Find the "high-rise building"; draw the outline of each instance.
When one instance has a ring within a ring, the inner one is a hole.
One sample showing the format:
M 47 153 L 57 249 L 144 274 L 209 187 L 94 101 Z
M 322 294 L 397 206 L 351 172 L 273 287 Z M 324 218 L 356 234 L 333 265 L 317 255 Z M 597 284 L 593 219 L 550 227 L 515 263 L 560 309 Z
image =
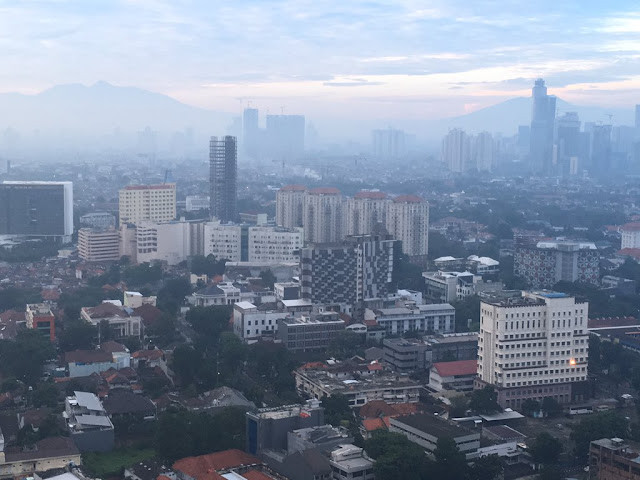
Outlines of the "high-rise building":
M 288 185 L 281 188 L 276 195 L 276 224 L 283 227 L 290 228 L 302 227 L 304 218 L 304 199 L 306 187 L 299 185 Z
M 251 108 L 246 108 L 243 113 L 243 126 L 242 130 L 244 151 L 249 156 L 255 158 L 259 155 L 260 138 L 259 119 L 259 113 L 257 109 Z
M 640 105 L 635 105 L 635 128 L 639 130 L 640 130 Z
M 523 400 L 530 399 L 540 401 L 548 396 L 563 404 L 584 400 L 587 390 L 586 386 L 589 342 L 589 334 L 587 328 L 588 302 L 562 293 L 545 291 L 540 292 L 506 292 L 492 296 L 484 295 L 480 308 L 480 324 L 476 389 L 491 384 L 497 391 L 499 404 L 503 407 L 521 408 Z
M 304 152 L 305 138 L 305 117 L 301 115 L 267 115 L 266 120 L 266 132 L 267 148 L 274 160 L 288 160 L 298 158 L 302 156 Z
M 55 317 L 48 304 L 41 303 L 39 304 L 26 304 L 25 319 L 27 328 L 36 330 L 52 342 L 55 340 Z
M 442 161 L 446 164 L 448 169 L 452 172 L 461 173 L 468 171 L 475 167 L 472 163 L 470 143 L 470 137 L 461 129 L 455 128 L 450 130 L 443 140 L 442 145 Z
M 389 204 L 387 212 L 387 230 L 393 238 L 402 242 L 402 249 L 403 253 L 411 257 L 425 257 L 428 253 L 429 211 L 429 204 L 421 198 L 413 195 L 402 195 L 393 199 L 393 202 Z
M 612 162 L 612 143 L 611 141 L 612 125 L 594 125 L 591 132 L 591 149 L 590 170 L 595 175 L 606 175 L 611 172 Z
M 341 241 L 343 237 L 343 198 L 339 190 L 335 188 L 316 188 L 306 192 L 304 198 L 304 204 L 303 225 L 305 236 L 305 242 L 310 243 L 333 243 Z
M 119 191 L 119 219 L 120 225 L 129 223 L 136 224 L 143 221 L 162 222 L 173 220 L 176 216 L 176 187 L 175 183 L 166 183 L 168 184 L 148 185 L 130 185 L 124 188 Z
M 78 232 L 78 254 L 80 258 L 88 262 L 101 262 L 116 261 L 120 259 L 120 236 L 119 231 L 113 228 L 103 229 L 81 228 Z
M 395 241 L 382 236 L 372 235 L 347 236 L 343 243 L 331 245 L 314 245 L 302 249 L 301 258 L 301 298 L 317 304 L 340 304 L 352 307 L 354 312 L 358 314 L 365 299 L 385 297 L 389 291 L 389 285 L 392 279 Z
M 71 241 L 74 228 L 73 219 L 73 187 L 72 182 L 7 181 L 0 184 L 0 235 L 8 235 L 38 237 L 48 237 L 67 242 Z
M 237 141 L 236 137 L 228 136 L 218 138 L 214 136 L 210 141 L 210 216 L 224 222 L 234 221 L 237 214 L 236 210 L 237 200 Z
M 562 117 L 557 118 L 557 133 L 556 137 L 557 151 L 557 169 L 559 173 L 566 175 L 571 173 L 571 166 L 572 158 L 576 158 L 579 163 L 581 137 L 580 134 L 581 123 L 576 112 L 567 112 Z
M 377 228 L 386 228 L 387 212 L 388 206 L 391 201 L 385 193 L 378 191 L 361 191 L 352 198 L 348 199 L 346 203 L 345 221 L 346 235 L 362 235 L 374 233 Z
M 640 223 L 636 222 L 628 223 L 624 225 L 620 228 L 621 238 L 621 249 L 640 249 Z
M 532 171 L 546 174 L 551 173 L 553 156 L 554 124 L 556 109 L 556 97 L 547 94 L 547 88 L 543 79 L 537 79 L 532 90 L 532 95 L 533 103 L 530 136 L 530 162 Z
M 405 134 L 403 130 L 389 128 L 387 129 L 372 130 L 372 151 L 374 157 L 382 159 L 394 159 L 399 158 L 405 155 L 407 150 Z
M 473 145 L 472 152 L 474 158 L 470 164 L 474 164 L 478 171 L 486 171 L 490 172 L 496 169 L 497 163 L 497 157 L 494 138 L 490 133 L 485 131 L 478 134 L 472 141 Z

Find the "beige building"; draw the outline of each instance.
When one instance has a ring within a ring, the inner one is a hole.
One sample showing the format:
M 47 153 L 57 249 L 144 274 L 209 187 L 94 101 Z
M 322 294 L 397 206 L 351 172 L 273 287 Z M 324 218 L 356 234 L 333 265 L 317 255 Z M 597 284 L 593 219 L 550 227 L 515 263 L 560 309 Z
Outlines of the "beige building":
M 137 264 L 137 249 L 136 238 L 137 230 L 134 224 L 122 224 L 119 229 L 119 240 L 120 258 L 125 256 L 129 258 L 131 264 Z
M 301 227 L 303 223 L 304 197 L 306 191 L 306 187 L 299 185 L 288 185 L 281 188 L 276 195 L 276 224 L 281 227 L 290 228 Z
M 21 478 L 32 476 L 36 472 L 43 472 L 54 469 L 66 469 L 71 463 L 81 465 L 81 455 L 78 449 L 70 437 L 50 437 L 36 442 L 33 448 L 22 451 L 5 451 L 5 443 L 4 436 L 0 432 L 0 478 Z
M 229 261 L 236 262 L 241 261 L 241 248 L 242 226 L 233 224 L 222 224 L 218 221 L 206 223 L 204 227 L 204 256 L 212 255 L 218 259 L 225 259 Z
M 346 235 L 360 235 L 371 234 L 377 226 L 386 226 L 387 212 L 390 201 L 385 193 L 377 191 L 362 191 L 346 201 L 345 223 Z
M 116 261 L 120 259 L 120 236 L 119 231 L 112 228 L 103 230 L 87 228 L 83 228 L 78 231 L 78 253 L 80 258 L 89 262 L 97 262 Z
M 546 397 L 551 397 L 561 403 L 583 400 L 587 377 L 588 351 L 588 333 L 587 329 L 588 303 L 562 293 L 546 291 L 536 292 L 510 292 L 484 296 L 481 305 L 477 368 L 478 378 L 476 388 L 489 384 L 497 389 L 500 406 L 519 408 L 525 399 L 541 400 Z
M 313 189 L 307 192 L 304 197 L 304 210 L 303 221 L 305 237 L 305 242 L 310 243 L 332 243 L 341 241 L 344 235 L 343 220 L 343 198 L 339 190 L 335 188 L 322 187 Z
M 268 263 L 277 262 L 295 262 L 299 261 L 300 255 L 300 251 L 303 246 L 304 240 L 303 228 L 257 227 L 248 227 L 248 262 L 264 262 Z
M 386 221 L 387 225 L 387 230 L 394 239 L 402 241 L 402 245 L 403 253 L 412 257 L 419 257 L 426 256 L 428 252 L 429 212 L 429 204 L 421 198 L 413 195 L 404 195 L 394 198 L 392 203 L 389 204 Z
M 136 224 L 142 221 L 165 222 L 175 219 L 176 215 L 176 185 L 173 183 L 153 185 L 131 185 L 124 188 L 119 191 L 119 207 L 120 225 L 127 223 L 131 223 Z
M 640 223 L 629 223 L 624 225 L 620 228 L 621 238 L 621 249 L 629 248 L 634 249 L 640 248 Z

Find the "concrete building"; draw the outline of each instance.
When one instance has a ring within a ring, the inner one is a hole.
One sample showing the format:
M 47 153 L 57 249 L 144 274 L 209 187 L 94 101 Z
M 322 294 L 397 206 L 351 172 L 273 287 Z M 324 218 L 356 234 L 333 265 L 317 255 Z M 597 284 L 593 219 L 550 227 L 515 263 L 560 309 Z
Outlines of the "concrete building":
M 3 181 L 0 185 L 0 235 L 53 238 L 65 243 L 70 242 L 74 231 L 73 214 L 73 182 L 8 181 Z
M 288 350 L 296 352 L 304 352 L 325 349 L 336 339 L 345 328 L 345 323 L 336 312 L 320 312 L 309 315 L 303 315 L 299 317 L 291 317 L 281 318 L 277 320 L 277 336 Z
M 541 400 L 545 397 L 551 397 L 563 404 L 585 400 L 588 354 L 588 333 L 587 328 L 588 302 L 561 293 L 542 291 L 538 292 L 511 292 L 482 298 L 477 366 L 478 380 L 476 386 L 493 385 L 498 393 L 498 403 L 503 407 L 519 408 L 525 399 Z
M 599 283 L 600 268 L 599 264 L 600 256 L 596 246 L 591 242 L 573 242 L 545 241 L 537 243 L 535 247 L 525 246 L 517 247 L 514 256 L 514 274 L 525 279 L 530 283 L 532 288 L 553 288 L 556 283 L 560 281 L 591 283 L 595 285 Z
M 431 353 L 430 361 L 435 363 L 440 362 L 468 360 L 473 360 L 477 359 L 478 342 L 478 336 L 476 332 L 465 332 L 463 333 L 453 333 L 426 337 L 425 341 L 430 345 Z
M 430 363 L 429 355 L 430 351 L 430 346 L 422 340 L 415 339 L 393 338 L 393 339 L 383 339 L 383 361 L 391 370 L 403 373 L 407 373 L 426 368 Z
M 116 261 L 120 259 L 120 235 L 119 231 L 113 228 L 100 230 L 89 228 L 81 228 L 78 232 L 78 254 L 80 258 L 88 262 L 103 262 Z
M 343 216 L 343 212 L 344 204 L 342 195 L 337 188 L 317 188 L 307 191 L 304 196 L 303 225 L 306 243 L 333 243 L 341 241 L 344 235 Z
M 316 448 L 323 452 L 328 452 L 333 450 L 343 444 L 347 444 L 353 442 L 353 437 L 350 436 L 348 430 L 343 427 L 334 427 L 330 425 L 319 426 L 303 428 L 290 431 L 287 435 L 287 452 L 290 454 L 314 448 Z
M 233 309 L 233 326 L 234 332 L 237 336 L 245 341 L 256 339 L 267 336 L 272 338 L 276 337 L 278 329 L 278 321 L 288 316 L 288 312 L 276 309 L 268 310 L 260 309 L 252 303 L 245 301 L 235 302 Z
M 351 444 L 342 445 L 330 452 L 330 463 L 332 468 L 333 480 L 374 480 L 375 476 L 373 468 L 374 463 L 366 454 L 363 449 Z
M 41 303 L 37 304 L 27 304 L 25 314 L 26 324 L 27 328 L 37 330 L 52 342 L 55 341 L 55 317 L 51 311 L 50 307 L 46 304 Z
M 210 197 L 202 195 L 188 195 L 185 199 L 185 208 L 187 212 L 191 212 L 209 209 L 210 205 Z
M 530 135 L 530 166 L 532 171 L 536 173 L 549 174 L 552 170 L 554 134 L 554 127 L 556 112 L 556 97 L 547 94 L 547 88 L 543 79 L 537 79 L 532 90 L 532 98 L 533 104 Z
M 68 437 L 50 437 L 37 441 L 31 448 L 18 450 L 5 448 L 5 437 L 0 431 L 0 478 L 6 479 L 25 478 L 41 478 L 34 474 L 56 469 L 68 469 L 70 464 L 80 465 L 82 461 L 80 452 L 72 440 Z M 73 475 L 67 474 L 73 480 L 81 480 Z M 69 480 L 65 478 L 60 480 Z
M 402 249 L 403 253 L 411 257 L 425 257 L 428 253 L 429 211 L 429 204 L 419 197 L 412 195 L 402 195 L 393 199 L 393 202 L 389 204 L 387 212 L 387 223 L 386 227 L 388 232 L 394 239 L 402 242 Z
M 232 136 L 218 137 L 213 136 L 210 140 L 210 152 L 209 156 L 210 168 L 210 202 L 209 211 L 210 217 L 214 218 L 224 223 L 236 220 L 237 212 L 237 138 Z
M 304 224 L 304 199 L 307 188 L 301 185 L 288 185 L 281 188 L 276 195 L 276 224 L 281 227 L 292 228 L 302 227 Z
M 205 224 L 201 222 L 190 222 L 181 220 L 161 223 L 143 221 L 138 223 L 136 227 L 136 258 L 138 263 L 158 261 L 165 262 L 169 265 L 176 265 L 181 262 L 187 260 L 189 256 L 204 254 L 203 242 L 200 238 L 205 230 Z
M 300 260 L 300 252 L 304 243 L 304 236 L 302 228 L 289 228 L 258 226 L 248 227 L 248 262 L 255 262 L 273 263 L 288 262 L 295 262 Z
M 467 271 L 463 272 L 445 271 L 440 271 L 434 272 L 423 272 L 423 276 L 425 284 L 425 300 L 431 302 L 444 303 L 458 301 L 470 296 L 479 294 L 488 291 L 500 291 L 504 288 L 501 282 L 484 281 L 482 277 Z
M 116 220 L 115 216 L 109 213 L 105 212 L 92 212 L 84 215 L 80 217 L 80 225 L 86 227 L 91 228 L 104 229 L 115 228 L 115 224 Z
M 225 259 L 229 261 L 236 262 L 242 261 L 242 226 L 234 224 L 223 224 L 219 222 L 207 222 L 204 227 L 204 256 L 212 255 L 218 259 Z
M 136 227 L 132 224 L 124 224 L 119 227 L 119 243 L 120 257 L 127 256 L 131 264 L 137 264 L 137 258 Z
M 296 282 L 276 282 L 274 285 L 274 293 L 277 300 L 294 300 L 300 298 L 300 284 Z
M 80 452 L 104 452 L 112 450 L 114 446 L 114 426 L 97 396 L 91 393 L 75 391 L 73 395 L 65 398 L 65 409 L 63 413 L 70 435 Z
M 176 187 L 175 183 L 166 183 L 168 184 L 148 185 L 130 185 L 119 191 L 119 224 L 121 225 L 129 223 L 136 224 L 143 221 L 160 222 L 167 222 L 175 219 L 176 215 Z
M 388 207 L 391 201 L 385 193 L 377 191 L 362 191 L 346 201 L 345 222 L 345 233 L 348 235 L 358 235 L 371 234 L 381 227 L 386 228 Z
M 473 457 L 480 446 L 480 431 L 472 431 L 460 426 L 455 426 L 429 413 L 426 414 L 416 414 L 390 418 L 389 431 L 403 434 L 411 441 L 422 447 L 428 455 L 432 456 L 437 446 L 437 443 L 440 438 L 449 438 L 453 439 L 461 453 L 463 453 L 469 458 Z
M 440 392 L 444 390 L 467 391 L 472 391 L 474 388 L 474 380 L 476 376 L 477 366 L 477 361 L 473 359 L 469 360 L 465 360 L 446 362 L 438 362 L 433 364 L 430 369 L 429 383 L 428 385 L 433 391 Z
M 619 438 L 603 439 L 595 440 L 590 443 L 589 454 L 589 478 L 595 479 L 612 480 L 640 480 L 640 451 L 629 447 L 625 441 Z
M 636 294 L 636 282 L 635 280 L 619 277 L 608 275 L 604 275 L 601 280 L 601 284 L 602 288 L 619 295 L 625 295 L 630 296 Z
M 404 130 L 394 129 L 390 127 L 386 129 L 377 129 L 372 131 L 372 153 L 375 158 L 388 160 L 401 158 L 406 154 L 407 148 L 405 134 Z
M 442 161 L 452 173 L 463 173 L 473 168 L 471 150 L 471 138 L 461 129 L 455 128 L 448 131 L 442 142 L 441 157 Z
M 310 400 L 304 405 L 290 405 L 272 408 L 264 408 L 254 412 L 245 413 L 246 421 L 246 449 L 250 454 L 259 455 L 266 450 L 287 450 L 288 433 L 297 429 L 317 427 L 324 425 L 324 409 L 317 400 Z
M 94 307 L 82 307 L 80 313 L 82 319 L 95 326 L 99 325 L 103 321 L 107 321 L 116 334 L 120 338 L 130 336 L 140 337 L 143 332 L 143 325 L 142 318 L 131 313 L 123 307 L 115 305 L 111 303 L 106 302 Z
M 485 131 L 479 133 L 472 141 L 472 160 L 471 162 L 479 172 L 490 172 L 495 170 L 497 166 L 497 160 L 498 156 L 496 152 L 496 147 L 494 139 L 491 133 Z
M 620 227 L 621 239 L 621 249 L 629 248 L 636 249 L 640 249 L 640 223 L 628 223 Z
M 377 324 L 384 328 L 388 335 L 402 334 L 411 331 L 419 331 L 427 333 L 452 333 L 455 329 L 455 308 L 449 304 L 443 304 L 413 305 L 408 304 L 404 306 L 367 310 L 365 313 L 365 320 L 370 319 L 375 320 Z

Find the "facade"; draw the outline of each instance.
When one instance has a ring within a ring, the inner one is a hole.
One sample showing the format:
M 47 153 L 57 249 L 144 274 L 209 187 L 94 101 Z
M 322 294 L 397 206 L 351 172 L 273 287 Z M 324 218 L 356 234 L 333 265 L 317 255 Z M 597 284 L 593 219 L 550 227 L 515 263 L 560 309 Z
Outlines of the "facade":
M 225 259 L 229 261 L 236 262 L 242 261 L 242 237 L 243 233 L 241 225 L 229 224 L 223 224 L 219 222 L 207 222 L 204 227 L 204 256 L 212 255 L 218 259 Z
M 640 223 L 627 223 L 620 228 L 621 238 L 621 249 L 630 248 L 636 249 L 640 248 Z
M 589 335 L 587 329 L 588 303 L 562 293 L 544 291 L 540 292 L 512 292 L 492 297 L 483 297 L 481 304 L 481 321 L 479 337 L 477 368 L 478 377 L 477 388 L 489 384 L 494 386 L 498 393 L 498 403 L 503 407 L 519 407 L 525 399 L 541 400 L 545 397 L 551 397 L 561 403 L 583 400 L 587 378 L 588 342 Z
M 640 480 L 640 452 L 631 448 L 620 438 L 603 439 L 595 440 L 590 443 L 589 456 L 589 478 L 595 479 L 612 480 Z
M 351 444 L 343 444 L 332 451 L 330 455 L 330 463 L 332 470 L 333 480 L 374 480 L 375 478 L 373 467 L 373 462 L 366 454 L 363 449 Z
M 438 362 L 433 364 L 430 369 L 429 384 L 429 388 L 437 392 L 445 390 L 466 391 L 472 391 L 474 388 L 474 380 L 476 376 L 477 366 L 477 361 L 473 359 L 471 360 L 466 360 L 446 362 Z
M 65 398 L 65 409 L 63 413 L 70 435 L 80 452 L 104 452 L 112 450 L 114 446 L 114 426 L 97 396 L 91 393 L 75 391 L 73 395 Z
M 52 342 L 55 340 L 55 317 L 51 311 L 50 307 L 45 304 L 41 303 L 39 304 L 27 304 L 25 315 L 27 328 L 37 330 Z
M 394 198 L 388 208 L 387 215 L 387 231 L 394 239 L 402 241 L 402 252 L 411 257 L 425 257 L 428 253 L 429 211 L 429 204 L 419 197 L 411 195 L 404 195 Z
M 70 242 L 74 230 L 73 217 L 73 182 L 3 181 L 0 185 L 0 235 L 9 235 L 35 237 L 47 237 L 60 240 L 65 243 Z
M 277 335 L 287 349 L 296 352 L 304 352 L 328 348 L 332 341 L 336 339 L 345 328 L 345 323 L 336 312 L 324 312 L 310 315 L 303 315 L 297 318 L 291 317 L 281 318 L 277 320 L 278 326 L 277 331 Z
M 81 453 L 69 437 L 50 437 L 36 442 L 33 448 L 23 451 L 4 451 L 4 437 L 0 431 L 0 478 L 12 479 L 19 478 L 40 478 L 33 475 L 37 472 L 43 472 L 55 469 L 66 469 L 72 464 L 78 465 L 82 464 Z
M 464 130 L 457 128 L 450 130 L 443 140 L 441 154 L 443 162 L 451 172 L 460 173 L 466 172 L 472 168 L 471 161 L 471 140 Z
M 514 256 L 514 274 L 525 279 L 530 283 L 532 288 L 553 288 L 557 282 L 562 281 L 598 284 L 600 271 L 599 263 L 600 257 L 595 244 L 588 242 L 538 242 L 536 247 L 517 247 Z
M 138 263 L 161 261 L 165 262 L 169 265 L 176 265 L 191 256 L 204 253 L 200 239 L 205 227 L 203 223 L 180 221 L 175 221 L 160 223 L 142 221 L 136 225 L 136 259 Z
M 217 219 L 222 222 L 236 221 L 237 211 L 237 137 L 229 136 L 224 137 L 211 137 L 209 158 L 210 166 L 210 202 L 209 211 L 210 217 Z
M 119 191 L 119 219 L 120 225 L 129 223 L 136 224 L 143 221 L 160 222 L 167 222 L 175 219 L 176 215 L 176 187 L 175 183 L 166 183 L 168 184 L 148 185 L 130 185 Z
M 556 97 L 547 95 L 547 88 L 543 79 L 537 79 L 532 90 L 532 96 L 533 104 L 530 135 L 530 164 L 533 172 L 547 174 L 551 173 L 553 156 L 554 131 L 554 127 L 556 112 Z
M 291 405 L 279 407 L 261 409 L 255 412 L 250 411 L 245 414 L 246 422 L 246 451 L 254 455 L 259 455 L 265 450 L 287 450 L 288 442 L 288 435 L 290 431 L 306 428 L 318 427 L 324 425 L 324 409 L 318 401 L 312 400 L 303 405 Z
M 491 133 L 485 131 L 480 133 L 473 139 L 472 148 L 472 164 L 475 165 L 476 169 L 481 172 L 492 172 L 497 166 L 497 158 L 495 142 Z
M 335 188 L 316 188 L 306 192 L 304 196 L 303 225 L 306 243 L 333 243 L 341 241 L 344 235 L 343 222 L 343 198 L 339 190 Z
M 347 304 L 359 309 L 365 299 L 385 297 L 388 293 L 393 271 L 393 263 L 394 241 L 375 235 L 350 236 L 339 245 L 317 245 L 302 249 L 301 258 L 301 298 L 319 304 Z
M 233 326 L 234 332 L 237 336 L 245 341 L 256 339 L 266 336 L 275 338 L 278 330 L 278 321 L 288 316 L 289 312 L 278 310 L 262 310 L 252 303 L 245 301 L 241 301 L 234 304 L 233 317 Z
M 81 228 L 78 232 L 78 254 L 80 258 L 88 262 L 101 262 L 116 261 L 120 259 L 120 236 L 119 231 L 113 228 L 100 230 L 89 228 Z
M 350 436 L 348 430 L 343 427 L 335 427 L 328 424 L 319 426 L 298 429 L 288 432 L 287 439 L 287 450 L 289 454 L 296 452 L 300 452 L 311 449 L 316 448 L 324 452 L 329 452 L 343 444 L 353 442 L 353 437 Z
M 393 339 L 383 339 L 383 360 L 386 365 L 394 371 L 405 373 L 409 373 L 420 369 L 424 369 L 429 363 L 430 346 L 421 340 L 415 339 L 393 338 Z
M 276 194 L 276 224 L 281 227 L 290 228 L 302 227 L 304 223 L 304 200 L 306 189 L 303 185 L 288 185 L 281 188 Z
M 297 262 L 300 258 L 300 251 L 303 247 L 304 239 L 303 228 L 284 228 L 276 227 L 256 226 L 248 228 L 248 262 L 255 262 L 276 263 L 283 262 Z
M 116 334 L 120 338 L 130 336 L 140 337 L 143 332 L 143 323 L 141 317 L 131 314 L 125 308 L 106 302 L 94 307 L 85 307 L 81 308 L 81 318 L 87 322 L 95 326 L 99 325 L 103 321 L 107 321 Z
M 388 335 L 400 334 L 411 331 L 419 331 L 427 333 L 452 333 L 455 329 L 455 308 L 447 303 L 442 304 L 414 305 L 408 304 L 402 307 L 383 308 L 365 311 L 365 319 L 368 317 L 373 317 L 377 324 L 384 328 Z
M 454 426 L 430 413 L 428 414 L 416 414 L 390 418 L 389 431 L 403 434 L 411 441 L 422 447 L 428 455 L 432 456 L 437 446 L 437 443 L 440 438 L 450 438 L 454 440 L 459 450 L 469 458 L 474 456 L 480 446 L 480 435 L 479 431 L 472 431 L 459 426 Z
M 431 361 L 435 363 L 439 362 L 467 360 L 477 360 L 478 336 L 476 332 L 465 332 L 463 333 L 454 333 L 427 337 L 426 341 L 429 343 L 431 350 Z
M 102 229 L 115 228 L 115 216 L 109 213 L 105 212 L 95 212 L 86 214 L 80 217 L 80 224 L 85 227 L 92 228 Z
M 425 283 L 425 299 L 431 302 L 441 303 L 452 302 L 463 299 L 469 296 L 476 295 L 488 291 L 501 291 L 504 285 L 500 282 L 484 281 L 482 277 L 467 271 L 463 272 L 447 271 L 438 271 L 436 272 L 423 272 L 423 276 Z
M 209 209 L 210 205 L 210 196 L 197 195 L 195 196 L 186 196 L 185 201 L 185 208 L 187 212 L 192 212 L 196 211 Z
M 380 227 L 386 228 L 388 207 L 391 201 L 385 193 L 377 191 L 362 191 L 346 201 L 345 222 L 345 231 L 347 235 L 357 235 L 372 234 Z

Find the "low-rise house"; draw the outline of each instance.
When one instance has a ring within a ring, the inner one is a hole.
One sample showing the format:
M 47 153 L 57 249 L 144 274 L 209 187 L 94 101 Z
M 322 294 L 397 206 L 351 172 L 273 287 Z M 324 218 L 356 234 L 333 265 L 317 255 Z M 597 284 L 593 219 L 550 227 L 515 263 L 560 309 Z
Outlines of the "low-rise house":
M 102 404 L 108 416 L 112 419 L 122 419 L 155 420 L 156 416 L 156 406 L 151 400 L 141 395 L 125 390 L 119 390 L 115 391 L 110 391 L 108 396 L 103 399 Z
M 339 447 L 331 452 L 329 461 L 333 471 L 333 478 L 336 480 L 374 480 L 375 478 L 373 467 L 374 463 L 366 454 L 363 449 L 351 444 L 346 444 Z
M 113 304 L 109 302 L 105 302 L 95 307 L 83 307 L 81 310 L 81 318 L 94 326 L 98 326 L 101 322 L 106 321 L 115 332 L 119 338 L 130 336 L 142 337 L 143 331 L 143 325 L 142 318 L 133 314 L 133 308 Z
M 463 360 L 459 361 L 434 363 L 430 369 L 429 388 L 436 392 L 440 392 L 444 390 L 469 391 L 473 391 L 474 380 L 477 375 L 477 360 Z
M 124 478 L 134 480 L 155 480 L 165 477 L 171 480 L 176 480 L 176 475 L 171 468 L 167 467 L 163 463 L 156 459 L 152 458 L 135 464 L 124 469 Z
M 237 449 L 233 449 L 194 457 L 188 457 L 178 460 L 174 463 L 172 468 L 176 475 L 178 480 L 223 480 L 222 475 L 227 474 L 232 472 L 241 475 L 249 471 L 254 470 L 260 471 L 263 467 L 263 462 L 254 456 Z M 240 480 L 238 477 L 229 477 L 234 478 Z
M 111 369 L 116 369 L 117 365 L 112 354 L 101 350 L 76 350 L 64 353 L 64 361 L 69 373 L 69 377 L 83 377 L 88 376 L 94 373 L 99 373 Z
M 0 445 L 0 478 L 22 478 L 32 475 L 37 472 L 43 472 L 54 469 L 65 469 L 71 464 L 81 465 L 81 453 L 70 437 L 51 437 L 39 441 L 29 448 L 11 447 L 6 447 L 3 441 Z
M 71 437 L 78 448 L 81 452 L 94 451 L 109 451 L 113 449 L 114 443 L 114 427 L 98 397 L 92 393 L 75 391 L 73 396 L 65 398 L 65 410 L 63 414 Z

